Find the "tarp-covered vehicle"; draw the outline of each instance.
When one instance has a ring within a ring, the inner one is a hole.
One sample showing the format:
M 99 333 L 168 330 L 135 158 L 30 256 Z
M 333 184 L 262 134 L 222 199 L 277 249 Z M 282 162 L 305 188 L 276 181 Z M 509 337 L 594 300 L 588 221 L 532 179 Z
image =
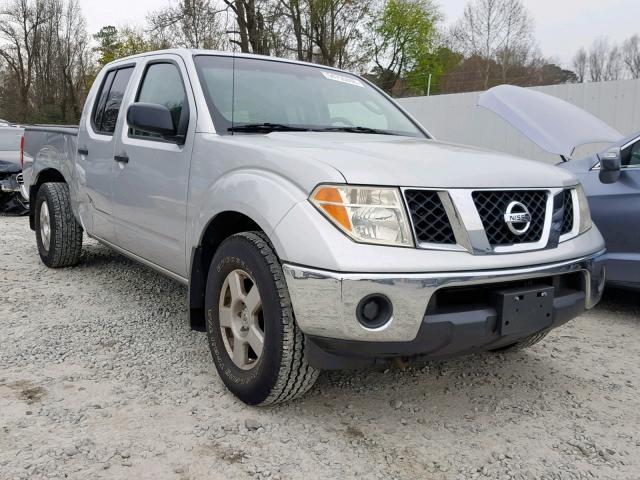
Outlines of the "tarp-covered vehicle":
M 479 96 L 479 105 L 493 111 L 547 152 L 559 155 L 563 161 L 559 166 L 573 173 L 580 181 L 588 198 L 592 217 L 605 239 L 607 247 L 607 284 L 640 290 L 640 239 L 636 229 L 640 222 L 640 132 L 625 136 L 591 114 L 568 102 L 535 90 L 507 85 L 501 85 L 488 90 Z M 590 144 L 608 144 L 601 153 L 579 159 L 573 159 L 576 147 Z
M 29 213 L 28 194 L 22 184 L 21 143 L 24 131 L 22 127 L 14 125 L 6 121 L 0 119 L 0 214 L 9 215 L 23 215 Z

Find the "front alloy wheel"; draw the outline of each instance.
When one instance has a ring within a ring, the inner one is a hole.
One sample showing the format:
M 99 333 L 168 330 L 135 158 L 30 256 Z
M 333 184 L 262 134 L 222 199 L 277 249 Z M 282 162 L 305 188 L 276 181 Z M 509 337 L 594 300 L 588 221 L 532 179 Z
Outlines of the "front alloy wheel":
M 219 305 L 219 321 L 224 345 L 227 353 L 237 367 L 243 370 L 249 370 L 255 366 L 262 355 L 264 344 L 264 321 L 261 297 L 255 281 L 248 273 L 240 269 L 236 269 L 228 274 L 221 290 Z
M 301 396 L 311 388 L 320 372 L 308 364 L 304 355 L 305 337 L 297 327 L 281 264 L 267 237 L 261 232 L 244 232 L 229 237 L 218 248 L 211 262 L 206 283 L 205 305 L 207 320 L 207 335 L 212 356 L 219 375 L 229 390 L 245 403 L 253 405 L 266 405 L 284 402 Z

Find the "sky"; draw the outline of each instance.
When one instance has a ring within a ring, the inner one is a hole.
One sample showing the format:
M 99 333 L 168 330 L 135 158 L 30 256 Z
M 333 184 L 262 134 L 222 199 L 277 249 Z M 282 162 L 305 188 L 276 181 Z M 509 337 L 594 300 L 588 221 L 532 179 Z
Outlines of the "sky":
M 537 41 L 543 55 L 551 58 L 565 66 L 570 66 L 572 57 L 581 46 L 588 48 L 596 37 L 605 36 L 618 43 L 635 33 L 640 33 L 640 0 L 524 0 L 524 4 L 529 10 L 535 20 Z M 95 33 L 104 25 L 127 25 L 143 24 L 148 12 L 169 5 L 171 0 L 79 0 L 88 21 L 89 33 Z M 467 0 L 435 0 L 445 17 L 445 24 L 451 23 L 461 17 Z

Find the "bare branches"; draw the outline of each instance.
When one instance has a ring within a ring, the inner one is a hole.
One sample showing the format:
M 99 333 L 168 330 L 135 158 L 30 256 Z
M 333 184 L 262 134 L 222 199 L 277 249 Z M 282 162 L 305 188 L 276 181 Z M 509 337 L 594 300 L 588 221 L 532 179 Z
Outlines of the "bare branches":
M 588 56 L 587 52 L 584 48 L 580 48 L 573 58 L 573 67 L 579 82 L 581 83 L 585 81 L 587 75 L 588 67 Z
M 516 65 L 521 65 L 531 54 L 535 50 L 533 36 L 533 20 L 521 0 L 474 0 L 465 7 L 463 17 L 452 29 L 452 35 L 455 46 L 468 57 L 476 56 L 484 60 L 484 89 L 489 85 L 490 67 L 492 61 L 499 63 L 502 68 L 503 78 L 506 78 L 509 69 Z
M 622 48 L 622 58 L 627 69 L 627 70 L 632 78 L 636 79 L 640 78 L 640 36 L 637 34 L 631 37 L 624 42 Z
M 8 115 L 18 121 L 36 120 L 41 121 L 75 121 L 80 114 L 86 88 L 86 70 L 88 66 L 89 51 L 85 20 L 76 0 L 13 0 L 6 3 L 0 11 L 0 56 L 10 69 L 1 78 L 0 93 L 2 104 Z
M 179 47 L 205 49 L 217 49 L 222 47 L 224 43 L 224 32 L 222 16 L 224 9 L 219 9 L 217 3 L 211 0 L 180 0 L 176 6 L 169 7 L 150 13 L 147 18 L 152 42 L 166 47 L 170 46 Z

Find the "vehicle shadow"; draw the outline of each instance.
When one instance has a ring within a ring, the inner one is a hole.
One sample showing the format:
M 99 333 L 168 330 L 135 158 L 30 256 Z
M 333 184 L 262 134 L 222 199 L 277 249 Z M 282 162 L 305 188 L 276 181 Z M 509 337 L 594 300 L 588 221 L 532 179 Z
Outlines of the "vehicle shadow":
M 609 310 L 619 312 L 625 314 L 629 314 L 634 315 L 636 318 L 640 318 L 640 292 L 628 289 L 615 288 L 611 287 L 607 287 L 601 301 L 596 308 L 596 310 Z

